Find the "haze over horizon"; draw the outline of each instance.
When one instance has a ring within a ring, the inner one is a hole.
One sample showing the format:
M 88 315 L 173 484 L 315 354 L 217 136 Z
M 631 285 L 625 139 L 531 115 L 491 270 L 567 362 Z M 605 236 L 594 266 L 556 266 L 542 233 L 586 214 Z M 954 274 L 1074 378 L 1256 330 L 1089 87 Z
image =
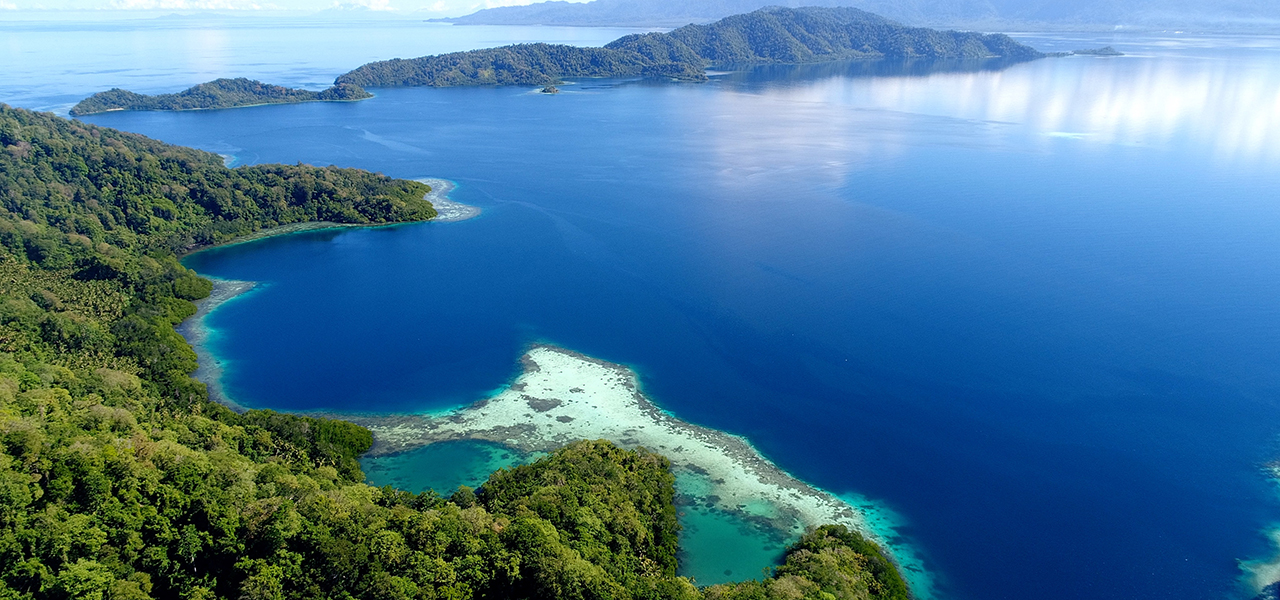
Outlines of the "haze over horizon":
M 1024 24 L 1080 24 L 1126 26 L 1193 26 L 1210 24 L 1227 28 L 1242 25 L 1280 27 L 1280 3 L 1267 0 L 1087 0 L 1068 4 L 1034 0 L 699 0 L 690 3 L 661 0 L 559 0 L 552 2 L 532 2 L 528 0 L 0 0 L 0 14 L 13 18 L 60 14 L 89 13 L 102 18 L 152 18 L 178 13 L 190 16 L 208 15 L 339 16 L 343 18 L 447 18 L 469 16 L 465 24 L 536 24 L 677 26 L 691 21 L 701 22 L 770 5 L 801 6 L 852 6 L 914 25 L 993 26 Z

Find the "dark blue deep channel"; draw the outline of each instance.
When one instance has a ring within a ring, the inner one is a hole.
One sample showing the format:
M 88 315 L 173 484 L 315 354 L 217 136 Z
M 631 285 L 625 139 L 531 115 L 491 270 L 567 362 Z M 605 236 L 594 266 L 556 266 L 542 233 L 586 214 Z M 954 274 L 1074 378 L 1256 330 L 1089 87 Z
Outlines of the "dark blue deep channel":
M 1198 599 L 1249 595 L 1238 561 L 1272 554 L 1265 532 L 1280 513 L 1266 470 L 1280 428 L 1280 122 L 1275 51 L 1200 51 L 1202 56 L 1145 54 L 1138 47 L 1122 60 L 1058 59 L 987 71 L 959 65 L 872 78 L 864 67 L 764 71 L 721 77 L 706 85 L 580 83 L 553 97 L 519 89 L 378 90 L 374 100 L 179 114 L 110 114 L 88 120 L 234 156 L 235 161 L 334 164 L 407 177 L 444 177 L 460 184 L 452 198 L 484 209 L 474 221 L 300 234 L 197 253 L 186 263 L 203 274 L 264 284 L 211 314 L 212 351 L 225 362 L 224 387 L 240 404 L 288 410 L 433 411 L 473 401 L 511 380 L 525 345 L 542 340 L 636 368 L 654 401 L 683 419 L 746 436 L 771 460 L 808 482 L 840 494 L 861 494 L 903 516 L 902 541 L 922 554 L 942 597 L 961 599 Z

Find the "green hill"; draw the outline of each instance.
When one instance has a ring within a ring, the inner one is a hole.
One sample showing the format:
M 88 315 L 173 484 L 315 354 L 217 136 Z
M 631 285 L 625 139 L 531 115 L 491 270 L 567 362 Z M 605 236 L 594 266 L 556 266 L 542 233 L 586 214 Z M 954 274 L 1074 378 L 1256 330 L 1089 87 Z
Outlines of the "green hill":
M 350 101 L 373 97 L 369 93 L 357 86 L 347 85 L 336 85 L 320 92 L 282 87 L 244 78 L 218 79 L 174 94 L 144 95 L 117 88 L 96 94 L 76 104 L 70 111 L 71 116 L 82 116 L 118 110 L 190 110 L 228 108 L 266 104 L 293 103 L 320 101 Z
M 699 589 L 675 575 L 678 527 L 669 461 L 646 451 L 624 451 L 605 442 L 577 442 L 533 464 L 495 473 L 478 492 L 462 488 L 447 498 L 367 486 L 356 458 L 373 443 L 369 430 L 343 421 L 258 411 L 236 413 L 208 399 L 206 386 L 188 376 L 197 366 L 194 352 L 172 327 L 196 311 L 192 301 L 208 295 L 212 284 L 181 265 L 177 254 L 274 225 L 313 220 L 376 223 L 430 219 L 436 213 L 423 198 L 427 186 L 358 170 L 277 164 L 227 169 L 216 155 L 102 127 L 0 105 L 0 600 L 271 600 L 588 599 L 651 600 L 830 598 L 908 598 L 901 576 L 877 547 L 840 527 L 820 527 L 791 548 L 782 567 L 765 580 Z
M 705 80 L 704 69 L 710 66 L 773 63 L 803 63 L 864 58 L 979 59 L 999 57 L 1014 60 L 1031 60 L 1044 55 L 1003 35 L 947 31 L 909 27 L 854 8 L 779 8 L 775 7 L 726 18 L 708 25 L 687 25 L 671 32 L 629 35 L 598 49 L 546 44 L 519 45 L 411 59 L 371 62 L 337 78 L 336 83 L 372 87 L 487 85 L 547 85 L 571 77 L 663 77 L 681 80 Z

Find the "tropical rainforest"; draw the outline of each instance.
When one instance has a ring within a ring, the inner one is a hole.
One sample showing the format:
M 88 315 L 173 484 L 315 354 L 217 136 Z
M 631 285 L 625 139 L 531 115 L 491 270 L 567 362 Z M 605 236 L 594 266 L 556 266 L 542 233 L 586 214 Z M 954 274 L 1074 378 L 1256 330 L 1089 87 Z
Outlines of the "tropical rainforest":
M 118 88 L 95 94 L 76 104 L 70 111 L 71 116 L 81 116 L 117 110 L 186 110 L 227 108 L 265 104 L 294 103 L 318 101 L 349 101 L 369 98 L 373 95 L 358 86 L 346 84 L 336 85 L 319 92 L 283 87 L 244 78 L 228 79 L 224 78 L 201 84 L 175 94 L 145 95 Z
M 669 462 L 659 455 L 600 442 L 578 441 L 533 464 L 496 472 L 478 490 L 459 488 L 447 497 L 367 486 L 356 458 L 373 444 L 369 430 L 344 421 L 255 410 L 238 413 L 209 400 L 205 385 L 191 378 L 197 356 L 173 328 L 211 291 L 211 283 L 181 265 L 179 254 L 274 225 L 312 220 L 370 224 L 430 219 L 436 213 L 423 198 L 427 186 L 358 170 L 277 164 L 227 169 L 217 155 L 157 142 L 145 137 L 0 105 L 0 600 L 293 599 L 690 599 L 909 598 L 897 569 L 874 544 L 840 526 L 819 527 L 790 548 L 783 564 L 764 580 L 702 588 L 676 574 L 679 529 Z
M 572 77 L 665 77 L 679 80 L 702 81 L 706 67 L 771 63 L 808 63 L 849 59 L 892 58 L 1032 60 L 1044 55 L 1001 34 L 944 31 L 906 26 L 854 8 L 769 8 L 725 18 L 707 25 L 691 24 L 667 33 L 631 34 L 599 48 L 544 44 L 524 44 L 405 60 L 397 59 L 366 64 L 337 78 L 336 83 L 372 87 L 489 85 L 548 85 Z

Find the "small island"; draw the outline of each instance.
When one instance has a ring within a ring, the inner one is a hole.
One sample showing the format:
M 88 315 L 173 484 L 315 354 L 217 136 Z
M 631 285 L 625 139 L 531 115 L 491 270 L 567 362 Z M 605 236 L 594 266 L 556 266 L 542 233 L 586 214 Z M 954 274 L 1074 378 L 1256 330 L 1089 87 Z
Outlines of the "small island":
M 78 117 L 107 112 L 128 110 L 171 111 L 231 108 L 260 105 L 325 101 L 353 101 L 373 97 L 360 86 L 345 83 L 336 85 L 319 92 L 273 85 L 245 78 L 228 79 L 224 78 L 195 86 L 181 92 L 171 94 L 145 95 L 118 88 L 95 94 L 75 105 L 70 111 L 71 116 Z
M 546 94 L 559 94 L 560 90 L 556 86 L 552 85 L 549 85 L 542 88 L 541 93 Z

